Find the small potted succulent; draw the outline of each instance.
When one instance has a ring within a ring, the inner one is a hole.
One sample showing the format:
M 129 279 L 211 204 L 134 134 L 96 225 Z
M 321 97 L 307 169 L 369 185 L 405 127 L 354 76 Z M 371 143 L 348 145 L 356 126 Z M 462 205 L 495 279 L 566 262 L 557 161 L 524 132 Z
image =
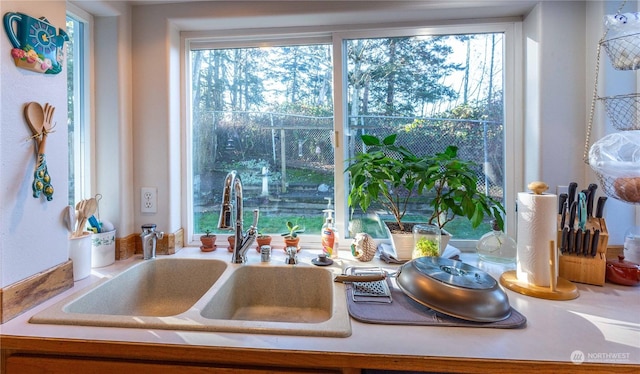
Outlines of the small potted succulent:
M 203 252 L 208 252 L 212 251 L 216 249 L 215 243 L 216 237 L 216 235 L 212 234 L 211 235 L 211 230 L 207 229 L 205 231 L 205 235 L 202 235 L 200 238 L 202 245 L 200 248 Z
M 256 248 L 257 252 L 260 252 L 260 247 L 266 245 L 270 245 L 272 240 L 272 236 L 262 233 L 263 232 L 258 232 L 256 239 L 257 244 Z
M 299 243 L 300 239 L 297 234 L 303 233 L 305 230 L 300 228 L 298 224 L 294 225 L 291 221 L 287 221 L 286 225 L 288 230 L 287 232 L 280 234 L 284 237 L 285 247 L 285 251 L 288 246 L 296 247 L 299 253 L 300 249 Z

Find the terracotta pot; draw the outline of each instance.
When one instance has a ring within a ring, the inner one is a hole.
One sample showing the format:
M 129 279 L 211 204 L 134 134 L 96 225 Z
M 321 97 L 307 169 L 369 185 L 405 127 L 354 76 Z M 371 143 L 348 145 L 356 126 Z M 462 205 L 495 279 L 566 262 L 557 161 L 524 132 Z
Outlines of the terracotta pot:
M 619 255 L 617 260 L 612 259 L 607 261 L 606 268 L 606 279 L 611 282 L 623 285 L 632 286 L 640 285 L 640 265 L 629 261 L 625 261 L 623 255 Z
M 258 236 L 256 239 L 257 244 L 256 249 L 257 252 L 260 252 L 260 247 L 264 245 L 270 245 L 272 240 L 272 236 L 268 236 L 264 235 L 266 236 Z
M 202 236 L 201 235 L 200 240 L 202 244 L 201 249 L 204 251 L 210 251 L 215 249 L 215 244 L 216 236 L 214 235 L 210 235 L 208 236 Z M 210 249 L 208 250 L 205 249 Z
M 300 252 L 301 249 L 299 245 L 300 237 L 290 238 L 292 237 L 284 237 L 285 246 L 282 248 L 286 250 L 286 247 L 292 246 L 297 248 L 297 252 Z
M 229 236 L 227 239 L 229 243 L 229 244 L 228 248 L 227 248 L 229 252 L 233 252 L 235 244 L 235 236 Z

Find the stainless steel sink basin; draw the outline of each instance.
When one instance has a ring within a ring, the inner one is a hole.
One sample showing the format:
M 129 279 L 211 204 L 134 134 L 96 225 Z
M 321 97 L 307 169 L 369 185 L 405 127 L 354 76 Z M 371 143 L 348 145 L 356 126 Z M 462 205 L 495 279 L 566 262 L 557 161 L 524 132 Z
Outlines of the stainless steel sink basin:
M 217 260 L 181 259 L 157 259 L 153 261 L 146 261 L 122 273 L 68 304 L 62 309 L 68 313 L 75 313 L 109 315 L 152 316 L 172 316 L 185 312 L 198 301 L 222 274 L 227 267 L 227 263 Z
M 333 283 L 333 273 L 325 269 L 302 264 L 293 266 L 231 264 L 215 259 L 172 258 L 168 257 L 145 261 L 133 266 L 114 277 L 87 290 L 80 291 L 36 314 L 30 319 L 30 323 L 198 331 L 254 333 L 313 336 L 346 337 L 351 335 L 351 327 L 343 284 Z
M 212 319 L 306 323 L 317 323 L 329 320 L 333 313 L 333 277 L 331 273 L 323 269 L 309 267 L 277 266 L 246 266 L 237 269 L 225 282 L 201 312 L 202 316 Z

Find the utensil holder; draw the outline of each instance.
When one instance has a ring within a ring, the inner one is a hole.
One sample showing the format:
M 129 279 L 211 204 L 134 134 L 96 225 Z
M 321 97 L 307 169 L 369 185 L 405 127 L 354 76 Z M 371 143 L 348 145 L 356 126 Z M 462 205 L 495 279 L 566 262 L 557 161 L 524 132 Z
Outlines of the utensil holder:
M 596 229 L 600 230 L 597 246 L 597 252 L 595 257 L 572 253 L 559 253 L 559 276 L 570 281 L 600 286 L 605 285 L 606 261 L 606 254 L 608 242 L 608 232 L 605 220 L 604 218 L 599 218 L 589 217 L 586 224 L 586 230 L 591 230 Z M 559 214 L 558 219 L 558 232 L 557 243 L 561 243 L 562 233 L 560 226 L 561 217 Z
M 115 261 L 115 246 L 116 230 L 105 232 L 92 234 L 91 245 L 91 267 L 95 268 L 107 266 L 113 264 Z
M 83 232 L 82 236 L 71 236 L 69 239 L 69 258 L 73 264 L 73 274 L 74 282 L 85 278 L 89 276 L 91 272 L 91 260 L 92 256 L 91 239 L 91 232 Z

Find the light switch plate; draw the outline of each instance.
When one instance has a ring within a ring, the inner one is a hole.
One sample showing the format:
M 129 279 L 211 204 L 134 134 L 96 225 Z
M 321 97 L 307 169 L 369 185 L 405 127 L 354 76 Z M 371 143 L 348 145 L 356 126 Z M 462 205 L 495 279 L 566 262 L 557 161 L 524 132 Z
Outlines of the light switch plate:
M 157 213 L 157 188 L 153 187 L 141 187 L 141 213 Z

